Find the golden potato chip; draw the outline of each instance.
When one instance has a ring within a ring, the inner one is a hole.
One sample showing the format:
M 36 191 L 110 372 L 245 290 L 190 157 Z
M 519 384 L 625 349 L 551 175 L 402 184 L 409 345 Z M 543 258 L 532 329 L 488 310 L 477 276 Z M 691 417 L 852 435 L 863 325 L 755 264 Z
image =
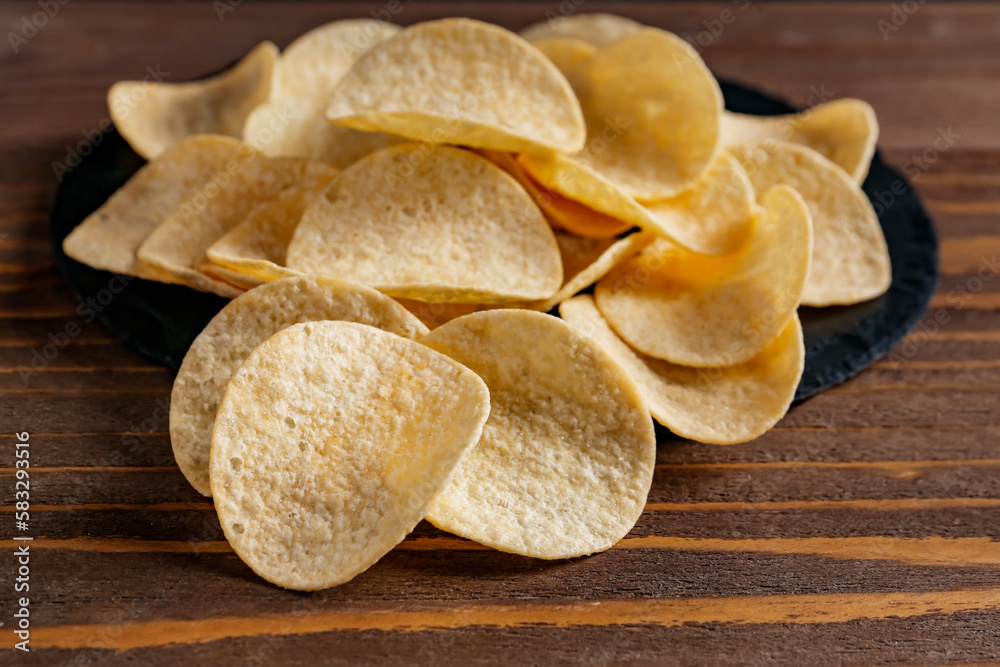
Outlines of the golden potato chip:
M 266 155 L 272 157 L 289 156 L 309 158 L 328 163 L 340 169 L 345 168 L 359 159 L 379 149 L 405 142 L 404 138 L 377 132 L 365 132 L 330 124 L 323 115 L 328 101 L 324 98 L 287 97 L 272 100 L 254 109 L 247 118 L 244 128 L 244 141 L 253 145 Z
M 630 229 L 634 225 L 617 219 L 583 205 L 537 183 L 526 173 L 512 154 L 506 152 L 482 150 L 478 152 L 498 165 L 517 180 L 541 209 L 552 226 L 557 229 L 564 229 L 577 235 L 598 239 L 605 239 L 616 236 Z
M 772 139 L 801 144 L 813 149 L 842 168 L 858 183 L 862 183 L 866 177 L 877 143 L 879 128 L 875 112 L 869 104 L 861 100 L 846 98 L 822 104 L 796 114 L 764 117 L 725 112 L 722 121 L 722 141 L 724 146 L 732 146 Z
M 670 237 L 684 247 L 700 253 L 715 254 L 728 254 L 737 251 L 747 240 L 751 233 L 753 220 L 756 210 L 754 190 L 749 179 L 737 160 L 723 150 L 705 176 L 697 182 L 693 188 L 669 199 L 645 204 L 645 208 L 658 220 L 662 228 L 670 230 Z
M 244 292 L 260 285 L 268 281 L 220 266 L 208 262 L 204 262 L 199 265 L 197 270 L 210 278 L 221 282 L 226 283 L 240 292 Z
M 275 65 L 274 84 L 271 95 L 272 99 L 299 96 L 304 96 L 322 100 L 324 105 L 341 79 L 361 54 L 374 45 L 396 34 L 400 30 L 396 25 L 373 19 L 351 19 L 335 21 L 316 28 L 300 36 L 285 49 Z
M 503 28 L 469 19 L 455 18 L 416 24 L 367 50 L 340 82 L 327 110 L 327 118 L 337 124 L 361 130 L 387 132 L 416 140 L 512 151 L 579 151 L 583 146 L 585 130 L 579 104 L 564 76 L 531 45 Z
M 135 151 L 148 160 L 156 157 L 188 136 L 200 134 L 217 134 L 240 138 L 247 114 L 269 98 L 273 69 L 278 50 L 273 43 L 265 41 L 256 47 L 236 65 L 217 75 L 198 81 L 171 83 L 147 81 L 121 81 L 111 86 L 107 98 L 110 114 L 116 128 Z
M 214 502 L 224 534 L 238 556 L 261 577 L 280 586 L 298 590 L 316 590 L 342 584 L 370 567 L 411 532 L 452 476 L 463 455 L 477 443 L 490 410 L 489 394 L 482 380 L 465 367 L 419 343 L 360 324 L 345 322 L 308 322 L 282 330 L 260 345 L 232 377 L 220 406 L 212 435 L 210 467 Z
M 484 309 L 489 307 L 480 304 L 425 302 L 413 299 L 397 298 L 396 301 L 412 314 L 418 318 L 428 329 L 432 330 L 445 323 L 462 316 Z
M 586 148 L 574 155 L 520 155 L 523 165 L 539 182 L 604 213 L 625 219 L 601 204 L 625 196 L 642 201 L 653 201 L 674 196 L 692 187 L 708 169 L 719 149 L 719 126 L 723 109 L 722 90 L 695 50 L 687 42 L 668 32 L 646 27 L 594 52 L 589 59 L 581 62 L 579 42 L 572 40 L 547 40 L 538 44 L 554 63 L 573 62 L 571 70 L 565 73 L 579 98 L 587 129 Z M 562 185 L 562 180 L 580 180 L 577 184 Z M 579 191 L 577 195 L 566 191 L 566 187 Z
M 471 314 L 446 323 L 420 340 L 475 371 L 489 386 L 491 411 L 478 445 L 463 458 L 449 484 L 434 503 L 426 518 L 439 528 L 500 550 L 543 559 L 569 558 L 606 550 L 627 534 L 642 513 L 652 478 L 656 452 L 652 421 L 635 384 L 605 351 L 557 318 L 534 311 L 503 309 Z
M 290 186 L 271 199 L 258 204 L 245 219 L 212 244 L 205 252 L 209 265 L 202 265 L 201 269 L 210 273 L 220 267 L 242 274 L 243 284 L 257 285 L 269 281 L 298 274 L 285 266 L 287 247 L 304 212 L 311 203 L 329 184 L 338 172 L 330 167 L 325 173 L 319 173 L 303 179 L 298 185 Z
M 527 193 L 504 171 L 479 155 L 456 147 L 408 144 L 385 149 L 362 159 L 343 172 L 306 210 L 286 253 L 289 268 L 305 273 L 347 279 L 374 287 L 390 295 L 427 301 L 497 303 L 548 298 L 561 285 L 562 271 L 558 248 L 550 227 Z
M 642 24 L 624 17 L 603 13 L 589 13 L 555 17 L 529 26 L 521 31 L 520 35 L 528 41 L 534 43 L 551 38 L 571 38 L 580 40 L 598 47 L 605 46 L 626 35 L 642 29 Z
M 636 383 L 653 418 L 677 435 L 701 442 L 715 444 L 732 444 L 749 441 L 763 434 L 783 417 L 792 401 L 804 367 L 804 350 L 801 327 L 797 316 L 792 317 L 778 337 L 755 356 L 742 364 L 712 369 L 684 367 L 643 355 L 631 349 L 613 332 L 596 307 L 591 295 L 581 295 L 560 304 L 560 315 L 570 326 L 595 340 L 621 365 Z
M 177 208 L 165 221 L 150 234 L 138 249 L 137 255 L 140 260 L 172 275 L 180 282 L 196 289 L 218 293 L 224 296 L 234 296 L 231 289 L 205 275 L 198 268 L 206 259 L 206 251 L 213 243 L 246 218 L 255 206 L 276 196 L 285 188 L 299 183 L 305 179 L 330 173 L 333 168 L 328 165 L 300 158 L 264 158 L 252 150 L 243 161 L 231 161 Z
M 137 261 L 136 252 L 148 235 L 173 213 L 178 206 L 228 163 L 246 155 L 248 148 L 234 139 L 213 135 L 200 135 L 184 139 L 139 170 L 96 211 L 89 216 L 65 238 L 63 248 L 67 255 L 94 268 L 164 282 L 181 282 L 169 274 Z
M 848 305 L 872 299 L 884 293 L 891 285 L 891 267 L 887 247 L 878 219 L 870 202 L 855 182 L 839 167 L 810 148 L 782 141 L 767 140 L 759 143 L 740 145 L 730 150 L 743 165 L 756 191 L 763 192 L 773 185 L 786 184 L 796 189 L 808 204 L 814 227 L 814 241 L 811 267 L 801 304 L 812 306 Z
M 649 356 L 687 366 L 700 367 L 732 366 L 749 360 L 773 341 L 795 314 L 809 269 L 812 238 L 809 212 L 803 199 L 788 186 L 777 186 L 762 197 L 764 211 L 756 217 L 752 237 L 737 255 L 718 257 L 697 254 L 660 239 L 633 260 L 618 267 L 598 283 L 595 293 L 597 306 L 613 328 L 630 346 Z
M 169 429 L 174 456 L 181 471 L 196 490 L 205 495 L 211 495 L 208 466 L 212 427 L 217 409 L 232 375 L 256 347 L 278 331 L 297 323 L 318 320 L 344 320 L 372 326 L 398 335 L 416 339 L 428 331 L 418 320 L 390 298 L 365 287 L 342 282 L 302 277 L 293 277 L 269 283 L 237 297 L 220 311 L 197 337 L 186 354 L 173 385 L 170 404 Z
M 563 285 L 550 299 L 524 304 L 525 308 L 547 312 L 559 304 L 601 279 L 616 266 L 635 255 L 656 240 L 655 235 L 647 232 L 634 233 L 620 239 L 592 239 L 560 232 L 556 232 L 556 238 L 559 245 L 564 273 Z

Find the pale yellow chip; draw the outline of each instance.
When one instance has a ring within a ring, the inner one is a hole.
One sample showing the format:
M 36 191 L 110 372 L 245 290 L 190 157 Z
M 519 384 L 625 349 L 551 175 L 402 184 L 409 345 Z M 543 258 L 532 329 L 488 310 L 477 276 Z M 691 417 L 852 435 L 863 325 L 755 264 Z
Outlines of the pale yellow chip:
M 607 45 L 626 35 L 640 30 L 643 26 L 634 20 L 615 15 L 603 13 L 578 13 L 565 16 L 555 16 L 545 21 L 539 22 L 521 30 L 520 35 L 528 41 L 534 43 L 551 38 L 571 38 L 580 40 L 598 47 Z
M 646 202 L 672 197 L 694 186 L 707 170 L 718 152 L 723 99 L 718 84 L 694 48 L 674 34 L 646 27 L 595 51 L 588 60 L 580 60 L 582 42 L 567 39 L 547 40 L 538 46 L 555 64 L 572 63 L 566 74 L 579 98 L 587 128 L 587 147 L 573 155 L 522 156 L 522 164 L 539 182 L 593 208 L 622 219 L 602 203 L 623 196 Z M 582 181 L 571 186 L 577 193 L 565 191 L 558 182 L 565 179 Z
M 737 160 L 723 150 L 704 177 L 697 182 L 693 188 L 669 199 L 644 205 L 649 212 L 678 244 L 694 251 L 709 254 L 728 254 L 736 251 L 749 239 L 756 207 L 754 190 L 749 179 Z
M 779 116 L 756 116 L 725 112 L 722 121 L 722 142 L 726 147 L 772 139 L 801 144 L 813 149 L 842 168 L 858 183 L 862 183 L 867 175 L 879 135 L 879 127 L 875 112 L 868 103 L 857 99 L 846 98 L 822 104 L 799 113 Z
M 397 302 L 420 320 L 428 329 L 432 330 L 445 323 L 457 318 L 490 307 L 479 304 L 457 303 L 427 302 L 412 299 L 396 298 Z
M 590 208 L 539 184 L 525 172 L 513 154 L 507 152 L 482 150 L 478 151 L 499 166 L 516 179 L 541 209 L 552 226 L 557 229 L 563 229 L 578 235 L 596 239 L 608 239 L 629 230 L 633 225 Z
M 393 300 L 371 289 L 347 283 L 303 277 L 293 277 L 269 283 L 247 292 L 230 302 L 213 318 L 189 348 L 174 382 L 171 395 L 169 425 L 171 443 L 178 466 L 194 488 L 204 495 L 211 495 L 208 464 L 211 432 L 217 409 L 232 375 L 256 347 L 278 331 L 296 323 L 319 320 L 340 320 L 360 323 L 413 339 L 423 336 L 428 330 L 418 320 Z
M 94 268 L 164 282 L 180 282 L 169 274 L 136 261 L 136 252 L 146 237 L 174 212 L 176 208 L 230 161 L 245 158 L 249 149 L 233 138 L 211 135 L 188 137 L 141 168 L 96 211 L 89 216 L 65 238 L 63 248 L 67 255 Z
M 500 550 L 543 559 L 569 558 L 606 550 L 627 534 L 642 513 L 651 482 L 656 453 L 652 422 L 637 388 L 620 366 L 595 343 L 556 318 L 532 311 L 503 309 L 472 314 L 446 323 L 423 338 L 421 342 L 467 366 L 481 376 L 490 390 L 491 412 L 478 445 L 462 459 L 449 486 L 438 497 L 426 518 L 436 527 Z
M 297 96 L 306 96 L 322 100 L 325 104 L 337 85 L 359 56 L 372 46 L 396 34 L 400 29 L 395 25 L 374 19 L 350 19 L 335 21 L 318 27 L 300 36 L 283 51 L 275 66 L 272 99 Z
M 785 185 L 767 191 L 762 199 L 764 210 L 755 218 L 753 236 L 736 256 L 713 257 L 687 251 L 661 239 L 642 252 L 639 257 L 618 267 L 598 283 L 595 293 L 597 306 L 616 332 L 634 348 L 647 355 L 686 366 L 701 367 L 731 366 L 750 360 L 773 341 L 795 315 L 809 269 L 812 235 L 808 209 L 799 194 Z
M 782 141 L 767 140 L 754 144 L 745 144 L 731 149 L 733 154 L 743 165 L 756 191 L 760 193 L 775 185 L 786 184 L 796 189 L 808 204 L 814 227 L 814 246 L 809 277 L 802 295 L 802 304 L 817 307 L 852 304 L 872 299 L 886 292 L 891 284 L 891 265 L 885 240 L 876 214 L 868 198 L 845 171 L 810 148 Z
M 255 350 L 232 377 L 220 406 L 212 436 L 210 470 L 214 502 L 224 534 L 238 556 L 261 577 L 284 588 L 315 591 L 344 583 L 370 567 L 410 533 L 451 478 L 461 458 L 477 443 L 491 406 L 486 385 L 472 371 L 419 343 L 363 325 L 345 322 L 312 322 L 295 325 L 274 335 Z
M 340 82 L 327 110 L 327 118 L 338 124 L 361 130 L 387 132 L 416 140 L 512 151 L 579 151 L 584 145 L 585 127 L 578 102 L 565 78 L 539 51 L 518 36 L 499 27 L 470 19 L 454 18 L 416 24 L 367 50 Z
M 180 282 L 196 289 L 233 297 L 232 290 L 201 272 L 198 267 L 206 260 L 206 251 L 213 243 L 246 218 L 255 206 L 276 196 L 284 189 L 312 177 L 330 173 L 331 166 L 300 158 L 265 158 L 252 151 L 243 161 L 232 161 L 217 172 L 180 205 L 166 220 L 149 235 L 139 248 L 137 254 L 139 260 L 170 274 Z
M 581 295 L 560 304 L 560 315 L 570 326 L 595 340 L 623 367 L 636 383 L 653 418 L 677 435 L 701 442 L 715 444 L 732 444 L 749 441 L 765 433 L 783 417 L 791 404 L 804 367 L 804 349 L 801 328 L 797 316 L 791 319 L 777 338 L 751 359 L 741 364 L 720 368 L 702 369 L 680 366 L 644 355 L 631 349 L 613 332 L 597 309 L 591 295 Z
M 525 308 L 546 312 L 595 283 L 618 265 L 637 254 L 656 240 L 655 235 L 647 232 L 638 232 L 619 239 L 593 239 L 556 231 L 556 237 L 560 250 L 564 273 L 563 286 L 549 299 L 524 304 Z
M 241 137 L 245 120 L 250 111 L 269 98 L 273 69 L 278 52 L 274 44 L 265 41 L 255 48 L 237 64 L 218 75 L 198 81 L 175 83 L 152 81 L 120 81 L 110 88 L 107 98 L 110 114 L 116 128 L 135 151 L 147 159 L 153 159 L 189 135 L 214 134 Z
M 336 167 L 343 169 L 376 150 L 408 141 L 400 137 L 377 132 L 365 132 L 331 124 L 325 119 L 326 98 L 296 97 L 288 97 L 272 100 L 254 109 L 247 118 L 243 134 L 244 140 L 260 149 L 264 154 L 272 157 L 291 156 L 310 158 L 331 164 Z
M 410 144 L 385 149 L 366 157 L 340 174 L 306 211 L 287 250 L 287 264 L 294 271 L 357 281 L 394 296 L 437 302 L 499 303 L 547 298 L 557 291 L 563 279 L 560 256 L 553 233 L 537 206 L 515 180 L 490 161 L 474 153 L 454 147 Z
M 212 244 L 205 252 L 209 265 L 201 265 L 202 271 L 211 272 L 223 268 L 241 275 L 242 282 L 236 284 L 260 285 L 264 282 L 298 274 L 285 266 L 287 249 L 293 234 L 305 210 L 320 193 L 326 188 L 338 172 L 331 167 L 325 173 L 317 174 L 283 190 L 275 197 L 256 206 L 245 219 Z
M 197 269 L 210 278 L 217 281 L 227 284 L 236 290 L 237 293 L 246 291 L 266 282 L 254 277 L 220 266 L 209 263 L 202 263 Z M 234 292 L 233 296 L 238 295 Z

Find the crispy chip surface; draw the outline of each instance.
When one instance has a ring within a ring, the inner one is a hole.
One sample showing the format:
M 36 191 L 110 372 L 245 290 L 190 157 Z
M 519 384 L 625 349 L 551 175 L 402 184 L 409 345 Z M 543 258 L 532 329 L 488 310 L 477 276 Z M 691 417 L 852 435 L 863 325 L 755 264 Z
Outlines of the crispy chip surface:
M 211 321 L 195 340 L 185 357 L 174 383 L 171 395 L 169 424 L 172 448 L 179 467 L 193 487 L 204 495 L 210 495 L 208 463 L 211 432 L 217 409 L 232 375 L 256 347 L 278 331 L 296 323 L 319 320 L 341 320 L 361 323 L 409 338 L 417 338 L 428 332 L 425 326 L 392 299 L 365 287 L 341 282 L 303 277 L 293 277 L 269 283 L 245 293 L 226 305 Z
M 335 169 L 325 173 L 317 174 L 283 190 L 274 198 L 257 205 L 244 220 L 212 244 L 206 252 L 207 260 L 217 268 L 222 267 L 243 275 L 243 279 L 253 285 L 298 274 L 286 267 L 286 253 L 293 234 L 305 210 L 320 193 L 325 189 L 336 175 Z
M 305 212 L 288 248 L 287 263 L 292 270 L 350 280 L 371 286 L 390 295 L 427 301 L 497 303 L 548 298 L 561 286 L 562 268 L 556 241 L 540 210 L 512 177 L 480 155 L 454 147 L 410 144 L 385 149 L 366 157 L 340 174 Z
M 617 363 L 594 343 L 554 317 L 532 311 L 504 309 L 471 314 L 446 323 L 420 340 L 468 367 L 481 376 L 490 390 L 491 412 L 478 445 L 463 458 L 449 486 L 439 495 L 427 517 L 435 526 L 500 550 L 545 559 L 569 558 L 606 550 L 627 534 L 643 511 L 655 461 L 653 425 L 636 387 Z
M 588 207 L 555 191 L 538 184 L 531 176 L 527 174 L 514 155 L 506 152 L 483 150 L 479 152 L 513 176 L 541 209 L 552 226 L 557 229 L 563 229 L 578 235 L 596 239 L 608 239 L 629 230 L 633 225 Z
M 215 134 L 240 137 L 248 114 L 257 106 L 267 100 L 270 94 L 274 64 L 278 54 L 277 46 L 265 41 L 255 48 L 237 64 L 218 75 L 197 81 L 174 83 L 154 81 L 121 81 L 113 85 L 108 92 L 107 101 L 115 127 L 136 151 L 148 160 L 156 157 L 188 136 L 200 134 Z
M 546 187 L 553 179 L 540 176 L 546 161 L 555 162 L 547 170 L 565 171 L 567 178 L 584 180 L 574 188 L 589 192 L 589 198 L 576 197 L 558 187 L 554 188 L 596 209 L 615 215 L 591 199 L 612 199 L 613 194 L 600 192 L 609 186 L 634 199 L 647 202 L 672 197 L 693 186 L 709 167 L 718 151 L 723 100 L 718 84 L 693 47 L 677 36 L 659 29 L 643 28 L 595 51 L 588 60 L 581 60 L 580 41 L 563 39 L 541 41 L 538 46 L 556 64 L 568 68 L 564 71 L 580 101 L 587 129 L 586 147 L 575 155 L 528 156 L 523 164 Z M 590 170 L 601 176 L 602 180 L 588 178 Z
M 361 54 L 372 46 L 396 34 L 400 29 L 395 25 L 374 19 L 350 19 L 335 21 L 318 27 L 298 37 L 282 53 L 275 66 L 272 99 L 299 96 L 305 96 L 320 99 L 325 103 L 342 78 Z
M 334 167 L 302 158 L 265 158 L 252 151 L 242 161 L 232 161 L 218 171 L 189 197 L 158 227 L 150 234 L 138 249 L 137 255 L 140 260 L 172 275 L 180 282 L 196 289 L 218 293 L 224 296 L 234 296 L 226 286 L 202 273 L 198 268 L 206 259 L 206 252 L 211 245 L 248 216 L 254 207 L 275 197 L 283 190 L 308 178 L 335 173 Z
M 885 240 L 878 219 L 870 202 L 857 184 L 839 167 L 809 148 L 791 143 L 771 140 L 734 147 L 731 152 L 743 165 L 756 191 L 760 193 L 775 185 L 785 184 L 797 189 L 808 205 L 814 228 L 814 242 L 811 268 L 802 299 L 802 304 L 816 307 L 853 304 L 874 298 L 884 293 L 891 285 L 891 265 Z
M 546 312 L 601 279 L 616 266 L 635 255 L 655 241 L 655 235 L 647 232 L 638 232 L 619 239 L 593 239 L 556 231 L 556 237 L 560 250 L 564 273 L 563 286 L 549 299 L 525 304 L 525 308 Z
M 580 295 L 561 304 L 560 315 L 570 326 L 595 340 L 621 365 L 636 383 L 653 418 L 676 434 L 696 441 L 714 444 L 732 444 L 749 441 L 765 433 L 785 414 L 793 398 L 804 367 L 804 350 L 801 328 L 797 317 L 792 317 L 778 337 L 751 359 L 739 365 L 709 369 L 680 366 L 644 355 L 631 349 L 613 332 L 596 307 L 591 295 Z
M 842 168 L 859 184 L 863 182 L 868 172 L 878 138 L 879 128 L 875 112 L 869 104 L 861 100 L 846 98 L 825 103 L 796 114 L 764 117 L 725 112 L 722 121 L 722 142 L 726 147 L 772 139 L 798 143 L 813 149 Z
M 370 567 L 412 530 L 447 483 L 464 453 L 476 444 L 489 413 L 489 394 L 482 380 L 465 367 L 419 343 L 360 324 L 345 322 L 308 322 L 282 330 L 260 345 L 234 374 L 221 403 L 212 436 L 211 483 L 215 506 L 226 538 L 242 560 L 267 581 L 295 590 L 317 590 L 344 583 Z
M 240 159 L 248 149 L 235 139 L 213 135 L 200 135 L 187 138 L 144 166 L 135 174 L 96 211 L 89 216 L 68 235 L 63 243 L 63 250 L 71 257 L 94 268 L 164 282 L 180 282 L 167 273 L 137 261 L 136 252 L 147 236 L 170 216 L 176 208 L 230 161 Z
M 376 150 L 407 141 L 399 137 L 377 132 L 365 132 L 331 124 L 325 118 L 326 98 L 298 97 L 286 97 L 272 100 L 255 108 L 247 118 L 243 133 L 244 141 L 258 148 L 261 152 L 270 157 L 291 156 L 309 158 L 328 163 L 338 168 L 343 169 Z
M 803 199 L 788 186 L 779 186 L 766 193 L 762 199 L 764 210 L 755 220 L 752 239 L 734 256 L 715 257 L 693 253 L 660 239 L 634 259 L 618 267 L 598 283 L 595 293 L 597 306 L 616 332 L 634 348 L 650 356 L 686 366 L 715 367 L 736 365 L 752 358 L 778 336 L 796 312 L 809 269 L 812 238 L 809 212 Z
M 696 252 L 711 254 L 729 254 L 737 251 L 749 238 L 756 209 L 754 188 L 738 161 L 726 152 L 721 152 L 706 174 L 692 188 L 672 198 L 646 204 L 645 208 L 657 219 L 662 228 L 669 230 L 671 238 L 681 245 Z
M 454 18 L 416 24 L 365 51 L 340 82 L 327 110 L 327 118 L 334 123 L 361 130 L 387 132 L 416 140 L 512 151 L 579 151 L 583 146 L 585 129 L 578 101 L 564 77 L 539 51 L 518 36 L 499 27 L 469 19 Z
M 598 47 L 607 45 L 626 35 L 640 30 L 644 26 L 633 20 L 615 15 L 603 13 L 587 13 L 552 18 L 529 26 L 521 31 L 520 35 L 529 42 L 535 43 L 552 38 L 570 38 L 580 40 Z

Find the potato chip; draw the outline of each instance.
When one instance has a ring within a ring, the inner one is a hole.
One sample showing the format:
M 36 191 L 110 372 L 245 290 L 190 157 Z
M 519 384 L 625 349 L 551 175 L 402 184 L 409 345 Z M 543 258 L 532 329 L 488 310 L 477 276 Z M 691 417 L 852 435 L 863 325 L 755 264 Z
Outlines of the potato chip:
M 255 206 L 276 196 L 285 188 L 297 184 L 305 179 L 330 173 L 333 168 L 324 164 L 300 158 L 264 158 L 253 150 L 241 161 L 231 161 L 177 208 L 165 221 L 150 234 L 138 249 L 138 259 L 172 275 L 180 282 L 196 289 L 232 296 L 232 292 L 197 269 L 206 260 L 206 251 L 213 243 L 246 218 Z
M 583 205 L 537 183 L 523 169 L 512 154 L 506 152 L 481 150 L 480 154 L 494 162 L 517 180 L 541 209 L 552 226 L 557 229 L 564 229 L 577 235 L 598 239 L 605 239 L 616 236 L 630 229 L 634 225 L 617 219 Z
M 725 112 L 722 121 L 722 142 L 726 147 L 772 139 L 801 144 L 813 149 L 842 168 L 858 183 L 862 183 L 866 177 L 876 146 L 879 128 L 875 112 L 869 104 L 861 100 L 846 98 L 819 105 L 799 113 L 779 116 L 756 116 Z
M 324 115 L 327 102 L 325 98 L 288 97 L 270 101 L 254 109 L 247 118 L 244 128 L 244 141 L 253 145 L 266 155 L 272 157 L 288 156 L 308 158 L 328 163 L 338 168 L 343 169 L 365 156 L 379 149 L 405 142 L 404 138 L 377 132 L 365 132 L 330 124 Z
M 569 558 L 606 550 L 627 534 L 642 513 L 652 478 L 656 452 L 652 422 L 636 386 L 608 354 L 557 318 L 534 311 L 504 309 L 472 314 L 442 325 L 420 341 L 472 369 L 485 381 L 490 390 L 491 412 L 478 445 L 462 459 L 451 482 L 434 503 L 426 518 L 439 528 L 500 550 L 543 559 Z
M 202 265 L 200 269 L 210 272 L 222 267 L 242 275 L 244 281 L 253 285 L 298 274 L 286 267 L 286 253 L 293 234 L 305 210 L 320 193 L 327 187 L 337 172 L 331 168 L 325 172 L 304 179 L 297 185 L 290 186 L 271 199 L 257 205 L 245 219 L 212 244 L 206 252 L 208 266 Z
M 374 45 L 396 34 L 400 30 L 396 25 L 373 19 L 351 19 L 331 22 L 316 28 L 300 36 L 285 49 L 276 63 L 271 99 L 304 96 L 322 100 L 324 105 L 342 78 L 361 54 Z
M 687 366 L 700 367 L 730 366 L 750 360 L 775 339 L 796 312 L 809 269 L 812 235 L 808 209 L 799 194 L 785 185 L 769 190 L 762 199 L 764 211 L 755 218 L 753 235 L 744 248 L 736 255 L 720 257 L 702 255 L 682 249 L 661 238 L 636 258 L 618 267 L 598 283 L 595 293 L 597 306 L 615 331 L 631 346 L 646 355 Z
M 739 162 L 728 153 L 722 151 L 705 176 L 691 189 L 669 199 L 644 205 L 648 212 L 658 220 L 661 228 L 669 230 L 671 238 L 683 247 L 705 254 L 728 254 L 737 251 L 749 238 L 756 209 L 754 189 Z
M 176 208 L 229 162 L 245 156 L 248 148 L 232 138 L 210 135 L 201 135 L 184 139 L 140 169 L 96 211 L 89 216 L 64 239 L 63 248 L 67 255 L 94 268 L 158 281 L 175 283 L 180 281 L 170 274 L 137 261 L 136 252 L 148 235 L 173 213 Z
M 556 17 L 529 26 L 521 31 L 520 35 L 528 41 L 534 43 L 551 38 L 573 38 L 598 47 L 606 46 L 626 35 L 642 29 L 642 24 L 624 17 L 603 13 L 588 13 Z
M 763 192 L 773 185 L 786 184 L 796 189 L 808 204 L 814 226 L 814 243 L 811 267 L 801 304 L 812 306 L 848 305 L 872 299 L 884 293 L 891 285 L 891 267 L 887 247 L 878 219 L 870 202 L 855 182 L 839 167 L 810 148 L 782 141 L 764 141 L 734 147 L 731 152 L 743 165 L 756 191 Z
M 627 35 L 596 52 L 586 61 L 579 60 L 579 43 L 572 40 L 548 40 L 538 45 L 555 63 L 573 62 L 572 70 L 565 72 L 580 101 L 587 129 L 586 148 L 574 155 L 521 155 L 522 164 L 537 181 L 591 207 L 622 219 L 621 215 L 599 204 L 602 199 L 612 201 L 621 195 L 642 201 L 653 201 L 674 196 L 692 187 L 708 169 L 719 149 L 719 129 L 723 103 L 720 87 L 695 50 L 678 36 L 658 29 L 646 28 Z M 582 180 L 573 189 L 587 192 L 588 197 L 575 196 L 553 181 Z
M 214 134 L 241 137 L 245 120 L 252 109 L 267 100 L 270 94 L 273 68 L 278 51 L 273 43 L 265 41 L 256 47 L 236 65 L 217 75 L 202 80 L 179 83 L 144 81 L 123 81 L 115 83 L 108 92 L 107 101 L 116 128 L 134 150 L 149 161 L 188 136 L 200 134 Z
M 463 455 L 477 443 L 490 410 L 488 389 L 472 371 L 419 343 L 360 324 L 345 322 L 308 322 L 280 331 L 258 347 L 232 377 L 221 403 L 212 436 L 210 470 L 214 502 L 224 534 L 238 556 L 261 577 L 280 586 L 298 590 L 317 590 L 345 583 L 371 566 L 409 534 L 448 482 Z
M 240 292 L 244 292 L 260 285 L 268 281 L 252 276 L 241 273 L 228 268 L 215 265 L 208 262 L 203 262 L 198 267 L 198 271 L 217 281 L 226 283 Z
M 374 287 L 390 295 L 427 301 L 497 303 L 548 298 L 561 286 L 562 270 L 558 248 L 550 227 L 529 196 L 509 175 L 486 159 L 467 150 L 445 146 L 407 144 L 386 149 L 366 157 L 343 172 L 306 210 L 287 251 L 288 268 L 311 274 L 347 279 Z
M 560 250 L 564 272 L 563 285 L 550 299 L 524 304 L 525 308 L 547 312 L 559 304 L 601 279 L 616 266 L 635 255 L 656 240 L 655 235 L 647 232 L 634 233 L 620 239 L 593 239 L 557 232 L 556 237 Z
M 342 282 L 304 277 L 292 277 L 263 285 L 236 298 L 222 309 L 196 338 L 187 353 L 174 382 L 171 395 L 169 426 L 172 447 L 178 466 L 194 488 L 204 495 L 210 495 L 208 463 L 212 427 L 216 412 L 230 378 L 255 348 L 278 331 L 296 323 L 318 320 L 344 320 L 371 326 L 415 340 L 428 331 L 418 320 L 390 298 L 365 287 Z
M 784 416 L 792 401 L 804 367 L 804 350 L 801 327 L 797 317 L 792 317 L 778 337 L 755 356 L 742 364 L 712 369 L 684 367 L 643 355 L 631 349 L 613 332 L 596 307 L 591 295 L 581 295 L 560 304 L 560 315 L 571 327 L 592 338 L 620 364 L 636 383 L 653 418 L 679 436 L 710 444 L 732 444 L 749 441 L 765 433 Z
M 479 304 L 428 302 L 397 297 L 396 301 L 412 314 L 418 318 L 428 329 L 432 330 L 445 323 L 457 318 L 490 307 Z
M 386 132 L 417 140 L 511 151 L 579 151 L 583 146 L 585 130 L 579 104 L 565 78 L 538 50 L 514 34 L 499 27 L 469 19 L 454 18 L 415 24 L 365 52 L 341 81 L 327 111 L 327 118 L 337 124 L 361 130 Z

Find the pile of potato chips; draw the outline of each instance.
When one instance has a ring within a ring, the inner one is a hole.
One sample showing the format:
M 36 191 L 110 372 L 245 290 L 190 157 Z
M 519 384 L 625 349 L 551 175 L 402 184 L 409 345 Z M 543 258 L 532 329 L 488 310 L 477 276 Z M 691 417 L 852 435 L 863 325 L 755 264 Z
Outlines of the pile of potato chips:
M 643 510 L 656 456 L 651 417 L 681 436 L 708 443 L 733 444 L 761 436 L 787 412 L 803 369 L 804 351 L 797 307 L 859 303 L 885 293 L 892 278 L 887 250 L 875 212 L 861 190 L 879 132 L 873 111 L 864 101 L 840 99 L 788 117 L 750 117 L 724 111 L 720 87 L 692 46 L 670 33 L 607 14 L 583 14 L 530 27 L 520 35 L 469 18 L 432 21 L 403 28 L 373 20 L 338 21 L 302 35 L 282 53 L 266 42 L 218 76 L 190 83 L 119 82 L 108 93 L 116 128 L 150 162 L 64 240 L 66 254 L 90 266 L 234 297 L 197 338 L 183 362 L 171 396 L 170 431 L 176 460 L 193 487 L 213 498 L 228 541 L 259 575 L 283 587 L 312 590 L 344 583 L 377 561 L 425 518 L 442 529 L 504 551 L 554 560 L 607 550 L 630 530 Z

